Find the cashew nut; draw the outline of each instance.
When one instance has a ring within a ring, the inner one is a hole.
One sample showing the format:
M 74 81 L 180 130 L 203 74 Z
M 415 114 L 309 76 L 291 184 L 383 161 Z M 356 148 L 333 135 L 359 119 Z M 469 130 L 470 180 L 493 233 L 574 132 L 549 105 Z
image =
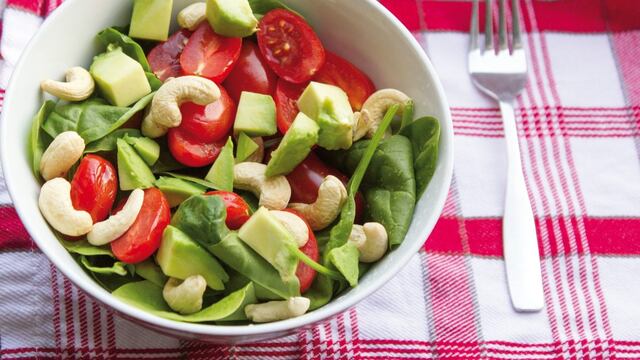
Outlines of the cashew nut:
M 258 145 L 258 149 L 245 160 L 244 162 L 255 162 L 260 163 L 263 161 L 264 157 L 264 142 L 262 138 L 263 137 L 253 137 L 255 138 L 250 138 Z
M 206 12 L 206 7 L 207 7 L 205 2 L 198 2 L 184 8 L 184 9 L 180 11 L 177 17 L 177 22 L 181 28 L 185 28 L 192 31 L 195 31 L 199 24 L 207 19 Z
M 388 235 L 384 226 L 376 222 L 370 222 L 363 225 L 353 225 L 353 227 L 349 238 L 349 242 L 353 243 L 358 249 L 360 253 L 359 260 L 365 263 L 370 263 L 375 262 L 382 258 L 386 252 L 388 247 Z
M 66 179 L 58 177 L 48 181 L 42 186 L 40 193 L 38 202 L 40 210 L 42 214 L 50 225 L 56 230 L 65 235 L 76 237 L 84 235 L 90 232 L 93 225 L 93 221 L 91 216 L 88 212 L 76 210 L 73 206 L 70 193 L 71 189 L 71 185 Z
M 202 309 L 203 295 L 206 289 L 207 285 L 206 281 L 202 275 L 193 275 L 182 281 L 175 278 L 170 278 L 166 283 L 163 289 L 163 297 L 170 308 L 179 313 L 185 315 L 196 313 Z
M 267 166 L 261 163 L 249 162 L 244 162 L 234 165 L 234 187 L 238 189 L 249 191 L 259 198 L 259 205 L 271 210 L 281 210 L 287 207 L 291 196 L 291 188 L 286 178 L 281 175 L 267 178 L 265 174 Z
M 331 224 L 338 216 L 347 198 L 347 191 L 343 183 L 335 176 L 329 175 L 324 179 L 323 183 L 319 187 L 317 200 L 313 204 L 293 203 L 288 206 L 297 211 L 307 220 L 314 231 L 322 230 Z
M 354 141 L 358 140 L 364 136 L 364 127 L 366 127 L 366 136 L 371 139 L 377 130 L 387 111 L 390 107 L 396 104 L 400 106 L 399 115 L 404 110 L 404 106 L 410 99 L 407 95 L 400 91 L 393 89 L 382 89 L 371 95 L 365 102 L 360 113 L 356 118 L 356 130 L 354 133 Z M 363 124 L 358 123 L 363 121 Z
M 151 106 L 143 121 L 142 128 L 143 134 L 148 137 L 155 138 L 164 135 L 169 128 L 177 127 L 181 124 L 182 118 L 180 107 L 182 103 L 190 101 L 200 105 L 207 105 L 218 100 L 221 95 L 219 87 L 212 80 L 197 76 L 183 76 L 171 80 L 164 83 L 156 93 L 152 101 Z
M 110 216 L 107 220 L 94 224 L 93 228 L 87 235 L 87 239 L 89 243 L 95 246 L 101 246 L 111 242 L 122 236 L 134 223 L 142 207 L 144 196 L 144 191 L 140 189 L 135 189 L 130 195 L 127 201 L 121 211 L 114 215 Z
M 247 305 L 244 310 L 247 318 L 257 323 L 271 322 L 275 321 L 284 320 L 300 316 L 306 313 L 310 306 L 310 299 L 303 297 L 292 297 L 287 300 L 277 301 L 272 301 L 265 303 Z
M 81 67 L 74 67 L 66 70 L 66 82 L 63 82 L 51 80 L 45 80 L 41 82 L 41 89 L 46 92 L 63 100 L 70 101 L 81 101 L 90 97 L 94 91 L 95 87 L 95 83 L 90 73 L 85 69 Z
M 40 163 L 40 173 L 45 180 L 49 180 L 58 177 L 64 177 L 70 168 L 80 159 L 85 148 L 85 143 L 78 133 L 71 131 L 59 133 L 42 155 Z
M 309 230 L 305 222 L 298 216 L 292 213 L 284 211 L 273 210 L 269 212 L 281 223 L 288 232 L 292 234 L 299 248 L 305 246 L 309 239 Z

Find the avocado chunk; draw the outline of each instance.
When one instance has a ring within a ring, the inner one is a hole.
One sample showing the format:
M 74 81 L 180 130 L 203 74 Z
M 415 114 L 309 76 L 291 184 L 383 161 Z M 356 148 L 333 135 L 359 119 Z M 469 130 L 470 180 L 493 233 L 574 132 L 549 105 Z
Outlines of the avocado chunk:
M 236 163 L 240 163 L 246 160 L 252 155 L 259 149 L 259 145 L 250 137 L 243 132 L 241 132 L 238 137 L 237 143 L 236 158 Z
M 160 154 L 160 145 L 155 141 L 149 138 L 143 137 L 131 137 L 125 134 L 124 140 L 133 147 L 136 151 L 149 166 L 151 166 L 155 164 L 159 158 Z
M 305 159 L 311 151 L 313 146 L 318 142 L 319 125 L 303 113 L 299 113 L 277 148 L 272 154 L 266 170 L 266 176 L 284 175 L 289 173 Z
M 194 195 L 202 194 L 206 191 L 205 187 L 181 179 L 169 177 L 161 177 L 155 181 L 155 186 L 159 188 L 166 198 L 169 204 L 172 208 L 177 206 L 190 197 Z
M 257 29 L 258 21 L 254 15 L 248 0 L 207 0 L 207 18 L 209 23 L 216 33 L 229 37 L 246 37 L 255 33 Z
M 120 185 L 120 189 L 124 191 L 137 189 L 138 188 L 145 189 L 153 187 L 155 180 L 156 180 L 152 172 L 146 163 L 128 143 L 120 137 L 116 142 L 117 146 L 117 156 L 118 174 Z
M 160 41 L 166 41 L 168 38 L 172 14 L 173 0 L 134 0 L 134 4 L 129 33 L 131 37 L 142 39 Z
M 166 275 L 162 271 L 160 267 L 150 258 L 140 263 L 135 264 L 135 274 L 138 275 L 144 279 L 150 281 L 155 284 L 159 286 L 164 287 L 167 280 Z
M 216 190 L 233 192 L 234 168 L 235 163 L 233 155 L 233 142 L 230 136 L 222 149 L 218 157 L 215 161 L 205 178 L 205 180 L 210 182 L 214 185 Z
M 277 132 L 276 123 L 276 108 L 274 100 L 270 95 L 266 95 L 249 92 L 242 92 L 240 98 L 234 125 L 234 135 L 243 132 L 252 137 L 263 136 L 269 136 L 273 135 Z
M 215 290 L 222 290 L 225 288 L 224 283 L 230 279 L 216 258 L 195 242 L 187 235 L 175 227 L 169 225 L 164 231 L 160 247 L 156 256 L 156 260 L 165 275 L 182 280 L 194 275 L 200 275 L 204 277 L 209 287 Z
M 298 262 L 297 258 L 289 250 L 291 246 L 298 247 L 290 232 L 284 228 L 282 224 L 262 206 L 240 229 L 238 233 L 238 237 L 274 267 L 279 273 L 282 280 L 287 281 L 296 276 L 295 273 L 297 268 Z
M 112 105 L 123 107 L 127 107 L 139 100 L 143 97 L 151 93 L 151 88 L 141 64 L 136 61 L 122 52 L 120 48 L 115 49 L 95 57 L 90 68 L 90 72 L 102 94 Z
M 343 90 L 336 86 L 315 82 L 311 82 L 304 91 L 298 101 L 298 106 L 301 111 L 318 123 L 320 129 L 319 134 L 318 145 L 328 150 L 349 149 L 352 144 L 354 115 L 347 95 Z

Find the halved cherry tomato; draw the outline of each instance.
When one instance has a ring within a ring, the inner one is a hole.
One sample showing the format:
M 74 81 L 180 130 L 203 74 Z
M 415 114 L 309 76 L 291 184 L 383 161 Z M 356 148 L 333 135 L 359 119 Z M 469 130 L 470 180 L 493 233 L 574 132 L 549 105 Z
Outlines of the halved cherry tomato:
M 325 50 L 319 38 L 303 18 L 290 11 L 282 9 L 276 9 L 269 12 L 261 19 L 257 35 L 259 47 L 267 62 L 274 72 L 284 79 L 294 83 L 303 83 L 310 80 L 319 70 L 325 62 Z
M 230 38 L 221 36 L 215 33 L 207 21 L 204 21 L 191 36 L 180 57 L 180 64 L 185 74 L 202 76 L 210 79 L 217 83 L 221 83 L 228 75 L 239 57 L 242 45 L 242 38 Z
M 277 125 L 280 132 L 284 135 L 288 130 L 299 112 L 297 101 L 305 89 L 307 84 L 294 84 L 281 79 L 279 79 L 277 84 L 274 98 L 277 110 Z
M 205 194 L 208 195 L 215 195 L 221 197 L 225 204 L 227 213 L 226 218 L 226 225 L 232 230 L 238 230 L 250 217 L 250 210 L 249 206 L 241 196 L 233 192 L 219 191 L 212 191 Z
M 166 41 L 155 46 L 148 54 L 148 60 L 152 70 L 159 79 L 164 82 L 167 78 L 181 76 L 183 73 L 180 63 L 180 56 L 192 33 L 184 28 L 174 34 Z
M 163 232 L 170 222 L 171 214 L 169 204 L 161 191 L 156 188 L 151 188 L 144 191 L 144 199 L 142 207 L 134 223 L 125 234 L 111 243 L 111 250 L 117 259 L 129 264 L 133 264 L 138 263 L 147 259 L 159 248 Z
M 373 83 L 365 73 L 360 70 L 353 64 L 341 57 L 328 51 L 326 53 L 326 61 L 324 65 L 314 77 L 313 80 L 318 82 L 325 83 L 337 86 L 344 90 L 348 95 L 351 105 L 354 110 L 359 111 L 369 96 L 375 92 L 375 87 Z
M 224 138 L 229 132 L 233 125 L 236 111 L 236 105 L 226 92 L 224 88 L 220 87 L 221 97 L 217 101 L 206 106 L 198 105 L 194 103 L 188 102 L 181 105 L 182 121 L 179 128 L 191 138 L 203 142 L 210 143 L 218 141 Z
M 118 189 L 118 182 L 115 168 L 108 160 L 96 155 L 87 155 L 81 161 L 71 182 L 71 197 L 72 203 L 75 209 L 89 212 L 92 218 L 94 223 L 104 220 L 108 217 L 115 200 Z
M 182 164 L 189 167 L 202 167 L 212 164 L 217 158 L 223 146 L 225 145 L 226 139 L 216 142 L 203 142 L 194 138 L 185 132 L 181 127 L 170 129 L 167 135 L 169 151 L 175 159 Z
M 304 217 L 294 210 L 290 209 L 284 209 L 283 211 L 289 212 L 301 218 L 307 226 L 309 233 L 309 238 L 307 242 L 300 250 L 310 258 L 317 262 L 319 259 L 319 251 L 316 238 L 308 222 Z M 311 286 L 316 276 L 317 272 L 306 264 L 302 262 L 299 262 L 296 274 L 299 280 L 300 286 L 300 292 L 303 293 L 307 291 Z
M 254 41 L 248 40 L 244 40 L 239 59 L 225 81 L 224 84 L 229 94 L 234 101 L 238 102 L 242 91 L 246 91 L 268 95 L 272 95 L 275 90 L 278 77 L 267 64 Z

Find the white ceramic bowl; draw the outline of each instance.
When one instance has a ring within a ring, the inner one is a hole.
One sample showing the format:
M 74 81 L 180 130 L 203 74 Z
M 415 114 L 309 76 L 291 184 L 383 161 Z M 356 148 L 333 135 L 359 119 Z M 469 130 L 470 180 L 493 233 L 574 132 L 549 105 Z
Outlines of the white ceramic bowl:
M 89 66 L 98 48 L 94 35 L 108 26 L 128 24 L 130 18 L 131 0 L 67 0 L 44 23 L 25 51 L 12 77 L 2 113 L 1 144 L 2 165 L 8 187 L 18 213 L 28 231 L 44 254 L 77 286 L 93 297 L 131 320 L 159 331 L 181 337 L 221 343 L 236 343 L 262 340 L 291 334 L 295 330 L 321 322 L 350 308 L 389 281 L 419 249 L 432 230 L 442 210 L 449 187 L 453 163 L 453 130 L 448 106 L 442 87 L 433 67 L 418 43 L 395 17 L 374 0 L 283 0 L 287 4 L 304 15 L 317 32 L 327 48 L 347 58 L 366 72 L 379 88 L 390 87 L 400 89 L 416 100 L 416 115 L 435 115 L 442 123 L 441 145 L 438 166 L 434 177 L 426 192 L 418 202 L 411 227 L 402 245 L 377 264 L 363 277 L 358 286 L 336 298 L 324 307 L 300 317 L 275 323 L 246 326 L 224 326 L 202 325 L 176 322 L 158 317 L 124 303 L 113 297 L 90 278 L 76 263 L 56 239 L 38 210 L 37 199 L 40 187 L 31 173 L 26 151 L 31 120 L 44 100 L 38 86 L 42 79 L 62 77 L 64 70 L 75 65 Z M 174 0 L 175 12 L 193 1 L 187 0 Z

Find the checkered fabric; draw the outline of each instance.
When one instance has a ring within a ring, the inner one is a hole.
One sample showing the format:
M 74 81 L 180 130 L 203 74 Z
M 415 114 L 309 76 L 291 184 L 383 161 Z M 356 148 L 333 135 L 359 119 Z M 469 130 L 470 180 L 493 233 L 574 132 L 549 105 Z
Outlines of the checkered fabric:
M 125 321 L 84 295 L 59 273 L 35 247 L 16 215 L 0 178 L 0 269 L 0 358 L 199 358 L 282 359 L 357 358 L 405 359 L 414 358 L 489 359 L 640 359 L 640 3 L 636 0 L 520 0 L 521 16 L 526 28 L 525 45 L 531 70 L 529 84 L 515 106 L 524 171 L 536 218 L 545 295 L 545 309 L 540 313 L 520 314 L 512 310 L 506 285 L 501 246 L 501 227 L 506 167 L 502 126 L 498 106 L 474 88 L 466 72 L 467 33 L 471 7 L 470 1 L 386 0 L 382 2 L 406 24 L 431 58 L 443 82 L 452 109 L 455 132 L 455 175 L 443 215 L 423 248 L 391 282 L 357 306 L 322 325 L 290 337 L 262 343 L 236 346 L 218 346 L 166 337 Z M 6 0 L 0 50 L 3 60 L 0 85 L 5 84 L 21 50 L 46 15 L 58 6 L 61 0 Z

